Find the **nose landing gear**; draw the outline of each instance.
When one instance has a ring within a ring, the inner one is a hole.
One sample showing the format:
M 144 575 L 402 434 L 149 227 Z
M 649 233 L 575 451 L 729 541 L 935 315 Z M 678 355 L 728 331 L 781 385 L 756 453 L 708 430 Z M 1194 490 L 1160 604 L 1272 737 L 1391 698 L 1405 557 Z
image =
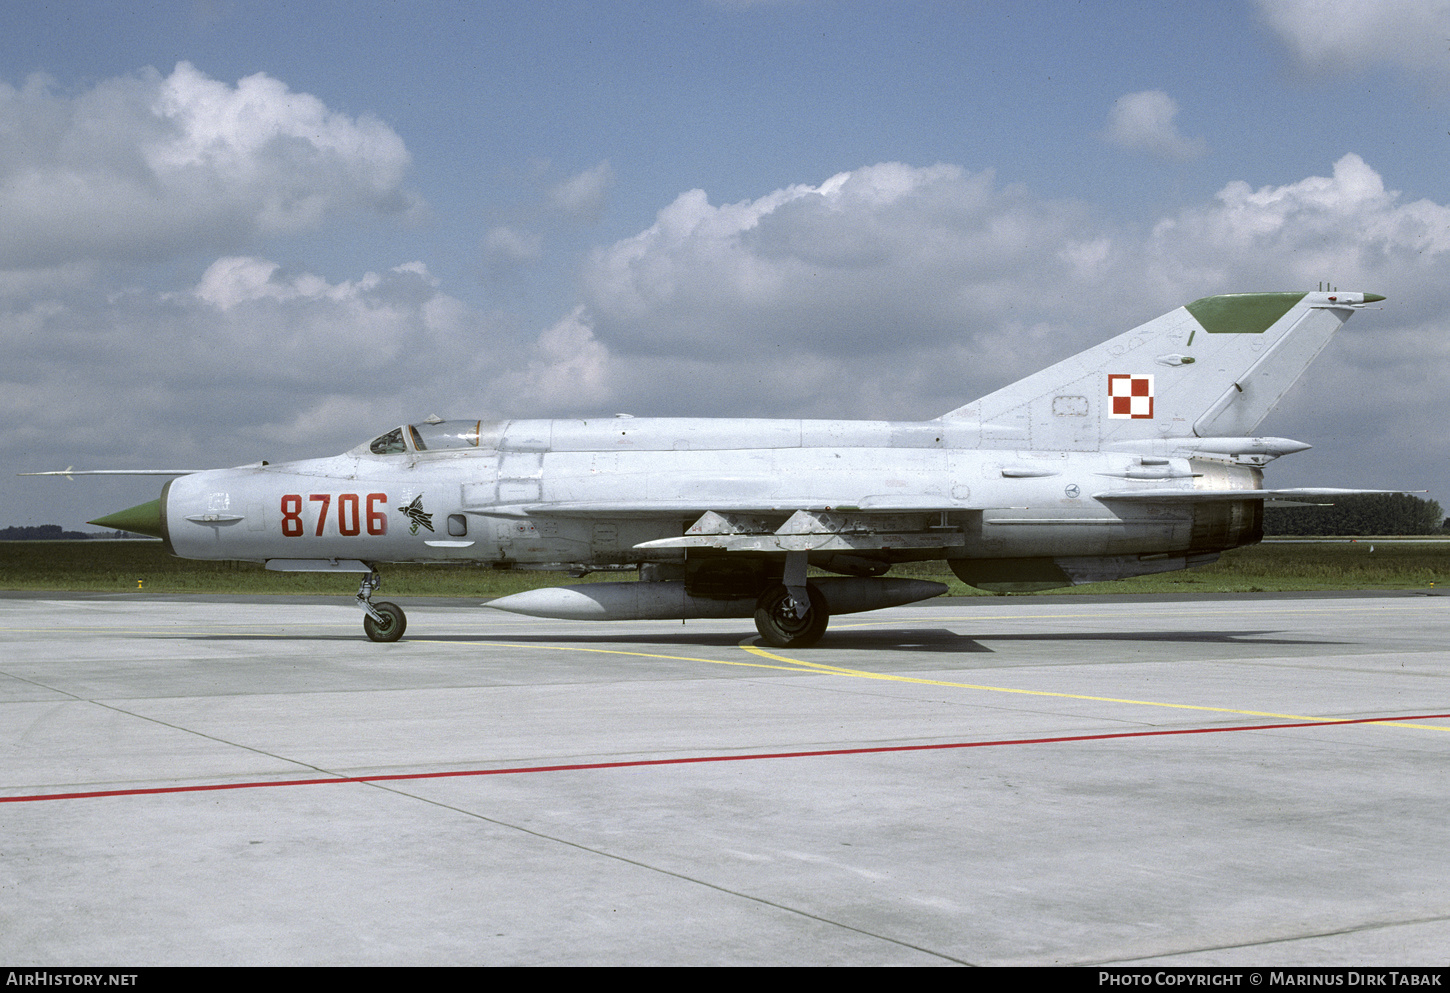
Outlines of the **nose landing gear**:
M 374 642 L 397 642 L 402 636 L 406 627 L 406 616 L 401 608 L 390 602 L 373 603 L 371 597 L 382 585 L 380 573 L 374 570 L 362 578 L 356 598 L 358 604 L 365 613 L 363 625 L 367 637 Z

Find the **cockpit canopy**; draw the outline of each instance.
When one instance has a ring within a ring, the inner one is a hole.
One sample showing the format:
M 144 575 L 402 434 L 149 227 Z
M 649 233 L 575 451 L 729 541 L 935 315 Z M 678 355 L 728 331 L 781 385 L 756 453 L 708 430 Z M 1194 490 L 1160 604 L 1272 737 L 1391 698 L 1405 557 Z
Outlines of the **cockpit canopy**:
M 435 451 L 458 451 L 496 448 L 502 426 L 491 422 L 487 424 L 478 420 L 440 420 L 398 427 L 372 440 L 367 446 L 369 451 L 377 455 L 397 454 L 412 451 L 420 452 Z

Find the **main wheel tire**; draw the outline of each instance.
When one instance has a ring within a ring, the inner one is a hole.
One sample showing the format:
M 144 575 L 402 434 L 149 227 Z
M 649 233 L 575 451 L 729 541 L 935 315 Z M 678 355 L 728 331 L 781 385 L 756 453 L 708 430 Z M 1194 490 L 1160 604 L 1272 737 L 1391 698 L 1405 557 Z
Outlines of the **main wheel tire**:
M 390 601 L 373 604 L 374 609 L 383 617 L 383 623 L 376 622 L 371 615 L 365 615 L 363 625 L 368 638 L 375 642 L 397 642 L 402 636 L 406 627 L 406 617 L 402 609 Z
M 828 606 L 822 593 L 812 584 L 807 584 L 810 607 L 803 618 L 794 617 L 785 608 L 790 594 L 784 585 L 777 585 L 766 590 L 758 600 L 754 616 L 758 632 L 768 645 L 783 648 L 800 648 L 812 646 L 823 636 L 829 621 Z

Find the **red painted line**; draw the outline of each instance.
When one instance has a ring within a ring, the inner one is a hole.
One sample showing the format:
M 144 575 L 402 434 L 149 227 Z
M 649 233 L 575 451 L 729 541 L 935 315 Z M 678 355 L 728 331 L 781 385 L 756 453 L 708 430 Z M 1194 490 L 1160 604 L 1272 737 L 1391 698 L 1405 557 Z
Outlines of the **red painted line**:
M 1376 723 L 1396 723 L 1450 718 L 1450 713 L 1389 717 L 1149 731 L 1020 739 L 1007 739 L 905 746 L 889 746 L 647 760 L 402 774 L 268 781 L 0 797 L 0 803 L 199 792 L 272 787 L 363 783 L 535 773 L 596 770 L 725 762 L 924 751 L 1153 737 L 1335 726 Z

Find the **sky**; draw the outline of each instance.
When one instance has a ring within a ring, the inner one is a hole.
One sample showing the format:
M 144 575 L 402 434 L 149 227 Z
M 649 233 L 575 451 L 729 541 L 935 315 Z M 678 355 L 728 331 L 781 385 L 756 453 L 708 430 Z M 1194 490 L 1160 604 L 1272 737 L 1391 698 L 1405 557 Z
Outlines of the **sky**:
M 820 0 L 673 0 L 669 2 L 130 2 L 11 0 L 0 44 L 0 460 L 17 472 L 67 468 L 207 468 L 337 454 L 398 424 L 427 417 L 736 416 L 914 419 L 931 418 L 1203 295 L 1337 286 L 1389 298 L 1353 318 L 1259 431 L 1316 446 L 1270 465 L 1266 484 L 1410 488 L 1450 505 L 1450 0 L 1226 0 L 1213 4 Z M 0 526 L 82 523 L 157 495 L 155 478 L 24 478 L 0 474 Z

